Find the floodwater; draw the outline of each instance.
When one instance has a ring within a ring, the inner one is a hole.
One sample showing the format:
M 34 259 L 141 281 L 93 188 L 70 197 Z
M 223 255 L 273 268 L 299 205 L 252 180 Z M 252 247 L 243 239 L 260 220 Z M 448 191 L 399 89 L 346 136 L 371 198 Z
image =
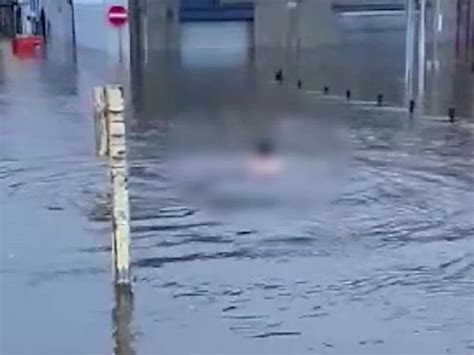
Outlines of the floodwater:
M 132 222 L 133 295 L 114 289 L 111 283 L 106 163 L 94 156 L 93 127 L 89 100 L 92 84 L 124 77 L 120 69 L 100 70 L 91 52 L 83 54 L 76 65 L 51 55 L 39 60 L 13 59 L 4 44 L 0 63 L 1 299 L 0 351 L 5 354 L 125 353 L 187 353 L 468 354 L 474 352 L 474 136 L 474 77 L 462 60 L 443 60 L 440 72 L 428 74 L 426 99 L 412 118 L 401 108 L 405 103 L 403 37 L 400 33 L 392 38 L 350 35 L 342 45 L 301 52 L 298 60 L 274 50 L 251 52 L 241 48 L 184 50 L 172 53 L 149 53 L 146 64 L 136 68 L 129 88 L 128 141 Z M 262 179 L 240 174 L 243 161 L 260 139 L 271 139 L 285 168 L 276 178 Z M 288 79 L 281 86 L 273 81 L 273 69 L 282 66 Z M 445 116 L 448 106 L 455 106 L 461 118 L 451 125 Z M 384 108 L 371 103 L 379 93 L 384 94 Z M 296 78 L 303 79 L 303 90 L 296 90 Z M 319 93 L 323 86 L 330 86 L 329 96 Z M 352 92 L 351 103 L 343 97 L 349 88 Z M 450 47 L 440 52 L 451 56 Z

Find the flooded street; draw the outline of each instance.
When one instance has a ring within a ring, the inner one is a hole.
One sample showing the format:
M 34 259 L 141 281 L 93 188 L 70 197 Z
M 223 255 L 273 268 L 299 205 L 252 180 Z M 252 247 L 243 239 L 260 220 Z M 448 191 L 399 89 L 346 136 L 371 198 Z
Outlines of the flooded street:
M 18 60 L 9 54 L 6 42 L 2 44 L 0 62 L 0 221 L 1 352 L 7 354 L 52 353 L 183 354 L 197 353 L 272 354 L 472 354 L 474 348 L 474 76 L 465 62 L 453 59 L 451 47 L 441 48 L 442 69 L 428 73 L 425 99 L 412 118 L 405 110 L 404 38 L 398 33 L 347 35 L 342 44 L 303 51 L 297 56 L 270 49 L 253 51 L 239 46 L 223 49 L 186 48 L 172 53 L 149 52 L 145 64 L 135 67 L 129 82 L 126 71 L 97 65 L 93 53 L 82 53 L 76 65 L 56 58 L 51 52 L 43 59 Z M 94 84 L 115 80 L 125 81 L 130 102 L 127 120 L 132 228 L 133 298 L 114 295 L 110 265 L 110 229 L 106 162 L 94 156 L 94 136 L 90 95 Z M 261 180 L 242 175 L 246 159 L 261 139 L 271 140 L 285 167 L 277 179 Z M 445 116 L 449 106 L 456 106 L 459 119 L 451 125 Z M 286 79 L 281 85 L 274 82 L 274 69 L 283 67 Z M 374 102 L 379 94 L 384 94 L 384 107 L 377 107 Z M 298 78 L 302 80 L 302 90 L 295 88 Z M 343 96 L 351 89 L 351 102 Z M 321 93 L 325 85 L 329 88 L 328 96 Z

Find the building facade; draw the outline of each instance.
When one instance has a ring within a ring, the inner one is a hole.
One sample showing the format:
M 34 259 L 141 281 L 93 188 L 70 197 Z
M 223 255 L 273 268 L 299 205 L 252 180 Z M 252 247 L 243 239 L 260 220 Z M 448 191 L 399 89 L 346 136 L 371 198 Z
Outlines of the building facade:
M 46 41 L 53 44 L 73 45 L 80 49 L 99 51 L 107 54 L 112 58 L 119 60 L 126 60 L 129 52 L 129 26 L 127 24 L 122 27 L 114 27 L 108 22 L 107 13 L 110 6 L 115 5 L 122 5 L 127 7 L 129 0 L 33 0 L 39 24 L 44 17 L 44 28 Z

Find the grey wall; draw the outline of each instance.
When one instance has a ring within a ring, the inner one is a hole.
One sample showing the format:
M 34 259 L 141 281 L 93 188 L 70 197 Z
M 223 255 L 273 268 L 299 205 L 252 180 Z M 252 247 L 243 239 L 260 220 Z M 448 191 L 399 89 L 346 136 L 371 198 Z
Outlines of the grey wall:
M 327 44 L 336 42 L 339 37 L 339 29 L 337 17 L 331 10 L 332 0 L 295 0 L 296 7 L 291 6 L 287 0 L 256 0 L 255 9 L 255 42 L 256 46 L 266 47 L 285 46 L 289 45 L 294 47 L 298 42 L 301 47 L 311 47 L 320 44 Z
M 179 0 L 143 0 L 146 11 L 145 17 L 144 17 L 146 37 L 144 41 L 148 50 L 177 49 L 179 38 Z

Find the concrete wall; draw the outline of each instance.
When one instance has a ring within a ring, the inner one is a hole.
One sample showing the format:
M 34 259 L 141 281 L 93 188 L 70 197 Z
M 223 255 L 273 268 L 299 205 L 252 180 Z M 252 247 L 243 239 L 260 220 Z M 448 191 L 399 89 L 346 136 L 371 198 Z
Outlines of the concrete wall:
M 406 0 L 270 0 L 254 0 L 256 5 L 255 24 L 255 33 L 256 45 L 260 47 L 294 46 L 296 42 L 303 48 L 311 47 L 321 44 L 328 44 L 337 43 L 341 35 L 341 31 L 364 30 L 383 31 L 396 28 L 405 30 L 405 15 L 385 15 L 352 17 L 348 20 L 331 10 L 334 4 L 345 5 L 381 5 L 385 4 L 400 5 L 404 4 Z M 457 0 L 428 0 L 429 8 L 427 12 L 427 34 L 430 39 L 433 28 L 438 28 L 435 10 L 438 2 L 443 25 L 436 34 L 438 40 L 444 42 L 454 40 L 456 33 Z
M 44 9 L 46 15 L 46 19 L 49 24 L 47 27 L 48 37 L 53 41 L 61 41 L 72 42 L 73 35 L 72 12 L 71 5 L 65 0 L 41 0 L 39 10 Z
M 457 10 L 457 1 L 453 0 L 440 0 L 440 8 L 442 19 L 440 35 L 440 40 L 450 40 L 455 39 L 456 35 Z
M 255 5 L 255 45 L 258 47 L 274 47 L 289 46 L 312 47 L 321 44 L 328 44 L 337 42 L 339 37 L 339 28 L 336 17 L 331 8 L 332 0 L 274 0 L 270 1 L 266 0 L 256 0 Z
M 146 34 L 145 43 L 146 46 L 150 51 L 168 49 L 175 49 L 179 47 L 179 0 L 144 0 L 146 12 L 144 20 L 147 23 L 144 25 Z

